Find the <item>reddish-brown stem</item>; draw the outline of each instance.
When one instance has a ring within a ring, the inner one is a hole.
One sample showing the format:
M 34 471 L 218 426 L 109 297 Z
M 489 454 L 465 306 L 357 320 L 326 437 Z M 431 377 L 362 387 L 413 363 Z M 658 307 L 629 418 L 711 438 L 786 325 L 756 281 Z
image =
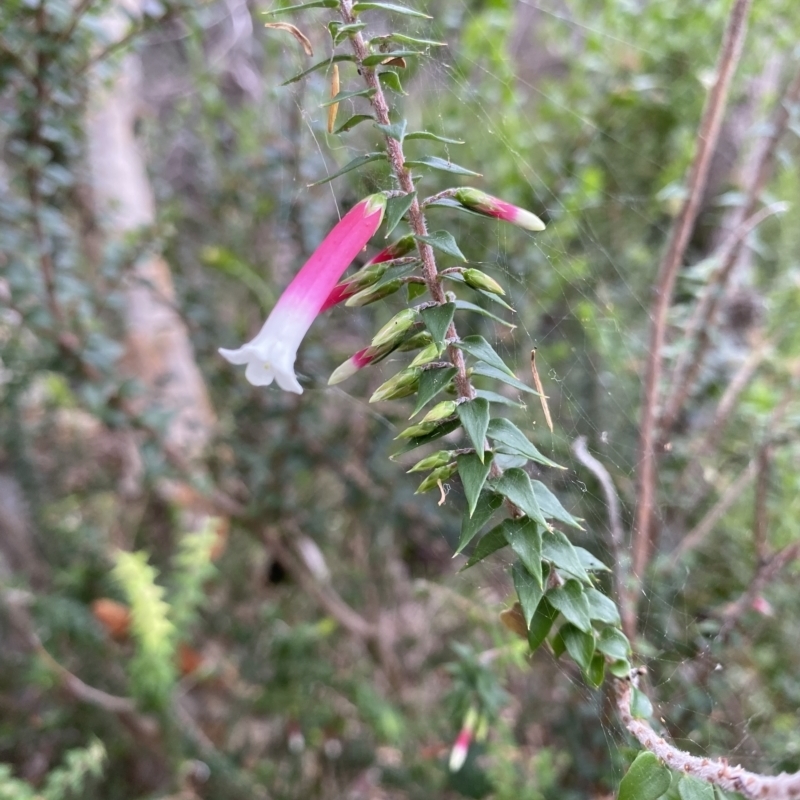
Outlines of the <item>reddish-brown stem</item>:
M 646 370 L 640 427 L 638 499 L 633 539 L 633 572 L 636 580 L 643 580 L 650 554 L 651 532 L 657 482 L 657 461 L 656 447 L 658 408 L 662 369 L 662 352 L 665 344 L 668 313 L 672 300 L 675 282 L 699 212 L 713 154 L 716 148 L 731 81 L 742 51 L 747 25 L 747 17 L 752 0 L 734 0 L 719 55 L 715 80 L 708 97 L 698 131 L 695 156 L 689 173 L 687 198 L 673 227 L 667 247 L 659 269 L 652 312 L 653 319 Z
M 378 77 L 374 69 L 364 66 L 363 60 L 370 54 L 361 32 L 357 32 L 350 36 L 358 70 L 368 87 L 374 91 L 370 99 L 377 123 L 384 125 L 390 124 L 389 107 Z M 436 304 L 445 304 L 447 300 L 438 271 L 434 252 L 431 246 L 418 240 L 418 249 L 422 263 L 423 275 L 429 294 Z M 410 170 L 406 167 L 402 143 L 386 135 L 387 155 L 394 174 L 401 189 L 409 195 L 416 191 Z M 471 399 L 475 394 L 468 376 L 463 353 L 452 344 L 447 347 L 450 358 L 457 371 L 455 378 L 456 389 L 459 397 Z M 428 236 L 426 219 L 416 195 L 408 211 L 410 226 L 416 236 Z M 340 14 L 346 25 L 357 22 L 352 12 L 352 0 L 340 0 Z M 447 339 L 458 340 L 458 335 L 453 322 L 447 332 Z

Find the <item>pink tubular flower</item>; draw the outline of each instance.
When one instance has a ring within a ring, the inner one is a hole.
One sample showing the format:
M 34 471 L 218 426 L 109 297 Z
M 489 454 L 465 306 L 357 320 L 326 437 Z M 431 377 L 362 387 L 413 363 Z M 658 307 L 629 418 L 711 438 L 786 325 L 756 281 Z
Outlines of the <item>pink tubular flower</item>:
M 463 766 L 467 758 L 470 745 L 473 739 L 475 728 L 478 722 L 478 715 L 475 708 L 471 707 L 468 711 L 462 724 L 462 727 L 455 741 L 450 754 L 448 765 L 450 772 L 454 773 L 459 771 Z
M 220 354 L 232 364 L 247 365 L 245 376 L 250 383 L 257 386 L 270 385 L 275 379 L 282 389 L 299 394 L 303 391 L 294 374 L 294 364 L 299 345 L 342 274 L 380 226 L 386 204 L 385 194 L 375 194 L 366 198 L 351 209 L 331 231 L 284 291 L 260 331 L 252 340 L 236 350 L 219 349 Z
M 472 211 L 508 222 L 524 229 L 537 232 L 545 230 L 545 225 L 540 218 L 530 212 L 473 188 L 463 187 L 454 191 L 453 196 L 462 206 Z

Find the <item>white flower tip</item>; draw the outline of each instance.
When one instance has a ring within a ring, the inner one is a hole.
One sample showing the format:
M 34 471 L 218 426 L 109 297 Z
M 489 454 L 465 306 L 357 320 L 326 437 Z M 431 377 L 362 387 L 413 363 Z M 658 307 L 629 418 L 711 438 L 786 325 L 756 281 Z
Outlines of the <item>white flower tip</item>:
M 328 379 L 328 385 L 335 385 L 342 382 L 357 372 L 359 369 L 358 365 L 355 363 L 355 359 L 351 357 L 336 368 Z
M 463 766 L 466 760 L 468 752 L 468 747 L 458 742 L 451 750 L 448 766 L 450 773 L 457 773 Z
M 523 209 L 518 209 L 516 217 L 512 222 L 518 226 L 533 232 L 539 232 L 544 231 L 546 227 L 544 223 L 539 217 L 532 213 Z
M 276 380 L 281 389 L 302 395 L 303 390 L 296 378 L 293 368 L 295 352 L 289 353 L 287 348 L 279 342 L 268 342 L 272 347 L 267 347 L 262 344 L 255 346 L 249 343 L 236 350 L 219 349 L 219 353 L 228 361 L 235 365 L 246 365 L 245 377 L 253 386 L 269 386 Z

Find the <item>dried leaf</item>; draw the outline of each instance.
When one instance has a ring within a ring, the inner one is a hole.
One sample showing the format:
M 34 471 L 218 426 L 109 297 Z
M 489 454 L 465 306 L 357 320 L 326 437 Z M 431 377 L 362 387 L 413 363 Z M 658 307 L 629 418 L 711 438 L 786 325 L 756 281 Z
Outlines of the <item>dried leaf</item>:
M 543 385 L 540 378 L 536 364 L 536 349 L 531 350 L 531 369 L 535 387 L 540 396 L 540 400 L 547 425 L 552 434 L 554 429 L 550 413 L 546 395 L 545 396 Z
M 339 103 L 334 103 L 328 107 L 327 126 L 327 131 L 330 135 L 334 132 Z M 332 98 L 339 94 L 340 89 L 340 85 L 338 64 L 334 64 L 332 68 L 331 87 L 330 97 Z
M 313 57 L 313 51 L 310 40 L 293 24 L 282 22 L 269 22 L 264 24 L 266 28 L 278 29 L 287 31 L 292 34 L 297 41 L 301 44 L 305 52 L 308 56 Z

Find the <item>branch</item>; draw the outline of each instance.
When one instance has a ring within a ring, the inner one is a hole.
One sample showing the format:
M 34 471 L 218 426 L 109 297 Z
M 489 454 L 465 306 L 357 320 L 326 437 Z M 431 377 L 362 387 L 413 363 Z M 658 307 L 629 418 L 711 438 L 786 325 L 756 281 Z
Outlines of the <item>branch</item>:
M 632 686 L 630 681 L 617 680 L 614 685 L 618 712 L 626 728 L 639 742 L 642 746 L 653 753 L 672 769 L 681 774 L 686 774 L 705 782 L 716 785 L 725 790 L 738 792 L 749 800 L 798 800 L 800 796 L 800 773 L 782 773 L 776 776 L 767 776 L 747 771 L 740 766 L 730 766 L 725 758 L 717 760 L 694 756 L 673 746 L 655 732 L 645 720 L 634 718 L 631 712 L 631 700 Z
M 639 450 L 639 500 L 633 538 L 633 572 L 636 579 L 641 581 L 648 562 L 657 477 L 657 467 L 655 451 L 659 393 L 662 369 L 662 353 L 665 343 L 668 312 L 672 301 L 675 282 L 699 212 L 713 154 L 716 148 L 731 81 L 742 51 L 747 26 L 746 21 L 752 0 L 734 0 L 718 59 L 716 80 L 709 94 L 697 135 L 696 151 L 688 179 L 688 195 L 672 230 L 669 242 L 660 266 L 652 314 L 653 320 L 645 379 Z
M 630 594 L 630 559 L 627 551 L 621 516 L 620 501 L 611 477 L 604 465 L 588 451 L 586 437 L 580 436 L 572 444 L 572 450 L 578 461 L 591 471 L 600 484 L 604 494 L 608 510 L 610 541 L 613 559 L 613 569 L 614 581 L 620 607 L 623 630 L 630 641 L 634 641 L 636 632 L 636 606 L 635 597 Z

